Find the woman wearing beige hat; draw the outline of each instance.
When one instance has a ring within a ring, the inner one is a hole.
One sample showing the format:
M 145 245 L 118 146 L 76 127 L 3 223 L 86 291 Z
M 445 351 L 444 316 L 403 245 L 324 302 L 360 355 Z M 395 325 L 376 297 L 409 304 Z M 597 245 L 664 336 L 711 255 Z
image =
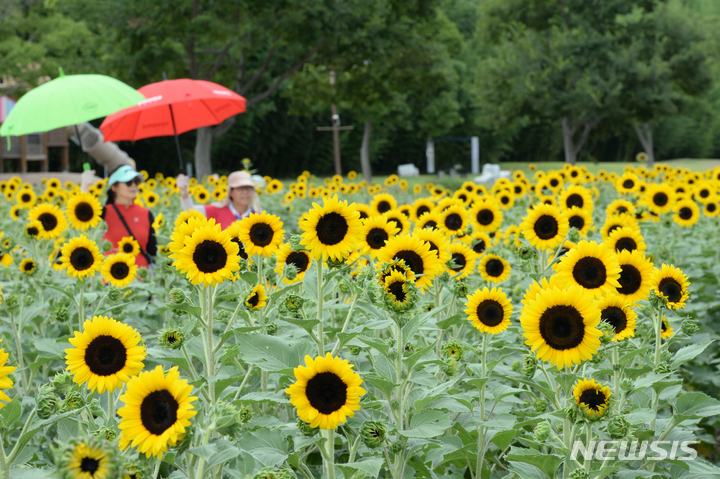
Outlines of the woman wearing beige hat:
M 178 175 L 176 183 L 181 192 L 181 204 L 184 210 L 194 209 L 202 213 L 208 218 L 214 218 L 219 225 L 224 229 L 231 225 L 235 221 L 246 217 L 254 213 L 259 213 L 263 211 L 260 205 L 259 198 L 250 175 L 244 171 L 235 171 L 229 175 L 227 180 L 228 194 L 225 199 L 207 206 L 194 204 L 188 190 L 189 178 L 182 174 Z

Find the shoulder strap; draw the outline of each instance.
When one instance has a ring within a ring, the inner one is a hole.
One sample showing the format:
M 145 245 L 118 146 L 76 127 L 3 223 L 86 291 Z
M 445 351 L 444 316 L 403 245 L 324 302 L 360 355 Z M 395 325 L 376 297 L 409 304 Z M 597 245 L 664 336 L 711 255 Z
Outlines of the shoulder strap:
M 147 261 L 149 265 L 154 263 L 153 259 L 148 255 L 140 244 L 135 237 L 132 231 L 117 207 L 114 202 L 112 205 L 119 217 L 121 221 L 132 238 L 137 242 L 140 249 L 141 253 Z

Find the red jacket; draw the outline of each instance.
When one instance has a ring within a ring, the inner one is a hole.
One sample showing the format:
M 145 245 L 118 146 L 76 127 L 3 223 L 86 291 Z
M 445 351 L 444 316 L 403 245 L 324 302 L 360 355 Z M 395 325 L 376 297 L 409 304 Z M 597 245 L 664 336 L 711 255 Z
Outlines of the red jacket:
M 157 251 L 157 244 L 154 229 L 151 227 L 154 220 L 152 213 L 145 208 L 135 204 L 128 206 L 116 204 L 117 207 L 142 249 L 152 257 L 156 255 Z M 119 217 L 115 209 L 112 205 L 104 206 L 103 217 L 107 224 L 107 231 L 103 236 L 104 239 L 112 243 L 113 247 L 112 253 L 117 252 L 117 245 L 122 238 L 130 236 L 130 234 Z M 136 256 L 135 261 L 138 266 L 144 267 L 148 267 L 148 261 L 141 252 Z
M 230 226 L 232 223 L 238 219 L 230 210 L 229 205 L 222 208 L 217 208 L 210 205 L 205 206 L 206 216 L 208 219 L 215 218 L 216 224 L 220 224 L 223 230 Z

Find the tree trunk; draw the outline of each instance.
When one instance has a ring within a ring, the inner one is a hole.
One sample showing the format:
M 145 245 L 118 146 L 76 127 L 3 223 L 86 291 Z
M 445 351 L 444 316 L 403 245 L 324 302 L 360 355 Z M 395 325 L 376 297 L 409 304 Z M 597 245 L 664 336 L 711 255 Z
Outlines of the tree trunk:
M 570 123 L 567 117 L 563 117 L 562 121 L 563 135 L 564 144 L 565 162 L 574 165 L 577 159 L 577 152 L 573 141 L 573 137 L 575 133 L 576 129 L 575 128 L 571 128 Z
M 200 181 L 204 177 L 212 174 L 211 153 L 213 137 L 212 127 L 203 127 L 196 130 L 197 134 L 195 149 L 195 175 Z
M 642 123 L 641 125 L 633 124 L 634 129 L 643 148 L 646 154 L 648 155 L 647 164 L 648 167 L 653 167 L 655 159 L 654 156 L 654 150 L 652 132 L 650 125 L 647 123 Z
M 360 153 L 362 174 L 366 182 L 371 183 L 372 179 L 372 175 L 369 152 L 372 125 L 372 121 L 367 121 L 364 126 L 364 130 Z

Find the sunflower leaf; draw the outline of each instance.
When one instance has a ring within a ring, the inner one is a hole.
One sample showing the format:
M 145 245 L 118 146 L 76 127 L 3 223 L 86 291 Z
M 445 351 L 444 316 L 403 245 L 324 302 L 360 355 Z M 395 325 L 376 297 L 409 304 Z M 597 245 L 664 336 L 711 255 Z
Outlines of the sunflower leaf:
M 443 435 L 446 430 L 452 426 L 451 420 L 446 413 L 436 410 L 424 410 L 414 415 L 410 422 L 410 429 L 398 431 L 400 435 L 410 438 L 431 438 Z
M 293 369 L 303 364 L 305 355 L 313 355 L 314 345 L 306 340 L 283 339 L 263 334 L 236 334 L 236 341 L 242 358 L 246 363 L 254 365 L 265 371 L 291 373 Z
M 523 463 L 531 465 L 541 470 L 544 475 L 548 478 L 551 479 L 555 478 L 555 474 L 560 464 L 564 461 L 564 457 L 552 454 L 542 454 L 536 451 L 528 449 L 524 449 L 516 447 L 512 447 L 506 458 L 511 463 Z
M 682 348 L 677 351 L 673 357 L 672 362 L 673 366 L 679 365 L 680 363 L 691 360 L 701 354 L 708 346 L 715 341 L 708 341 L 706 342 L 698 343 L 687 346 Z
M 378 389 L 388 398 L 390 398 L 395 387 L 399 386 L 391 381 L 374 374 L 365 374 L 363 377 L 364 381 L 365 381 Z
M 336 465 L 341 469 L 345 477 L 352 477 L 355 471 L 360 471 L 369 476 L 374 478 L 378 477 L 380 470 L 383 465 L 385 460 L 380 457 L 369 457 L 357 462 L 341 464 Z
M 675 421 L 679 422 L 691 418 L 699 418 L 720 415 L 720 401 L 710 397 L 701 392 L 694 391 L 683 394 L 677 398 L 676 407 L 676 414 Z

